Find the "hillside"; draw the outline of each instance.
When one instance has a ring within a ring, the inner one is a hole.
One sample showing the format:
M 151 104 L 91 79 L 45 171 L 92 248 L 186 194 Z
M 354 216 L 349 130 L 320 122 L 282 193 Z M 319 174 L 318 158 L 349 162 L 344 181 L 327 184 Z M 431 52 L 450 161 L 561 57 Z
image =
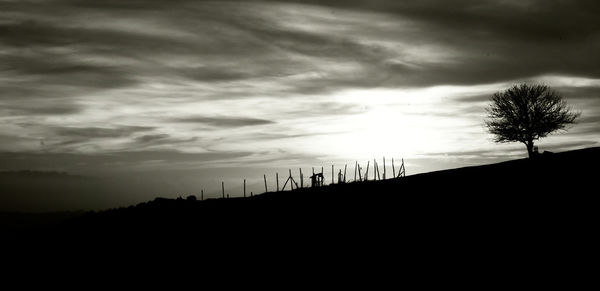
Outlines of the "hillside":
M 587 213 L 583 210 L 588 208 L 596 187 L 594 165 L 599 161 L 600 148 L 587 149 L 541 156 L 538 160 L 518 160 L 495 164 L 440 171 L 386 180 L 343 184 L 275 193 L 271 192 L 246 198 L 214 199 L 195 201 L 159 199 L 125 208 L 89 213 L 60 225 L 59 229 L 69 229 L 69 233 L 86 233 L 93 236 L 109 237 L 114 234 L 141 235 L 166 231 L 188 236 L 202 236 L 202 232 L 209 233 L 229 229 L 232 233 L 269 232 L 283 228 L 286 232 L 327 233 L 331 230 L 339 231 L 368 232 L 381 228 L 421 227 L 432 222 L 458 224 L 463 228 L 488 226 L 492 224 L 511 224 L 523 228 L 519 221 L 532 221 L 543 217 L 545 221 L 565 219 L 571 220 Z
M 29 234 L 28 238 L 67 242 L 115 244 L 128 241 L 159 242 L 185 242 L 201 248 L 237 248 L 261 250 L 302 245 L 309 249 L 339 246 L 345 249 L 359 248 L 364 253 L 366 247 L 374 252 L 396 250 L 407 248 L 435 253 L 448 248 L 458 250 L 480 250 L 497 247 L 502 253 L 514 249 L 516 241 L 520 247 L 536 247 L 535 253 L 547 251 L 557 243 L 576 240 L 586 241 L 595 211 L 596 172 L 592 168 L 600 159 L 600 147 L 546 155 L 536 160 L 518 160 L 495 164 L 434 172 L 381 181 L 342 184 L 288 192 L 266 193 L 247 198 L 213 199 L 201 201 L 158 199 L 126 208 L 87 213 Z

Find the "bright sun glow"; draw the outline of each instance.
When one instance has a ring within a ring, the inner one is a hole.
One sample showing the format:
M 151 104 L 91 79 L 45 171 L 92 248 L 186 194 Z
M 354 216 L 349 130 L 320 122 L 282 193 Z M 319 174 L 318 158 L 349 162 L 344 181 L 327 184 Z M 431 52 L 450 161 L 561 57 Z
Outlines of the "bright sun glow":
M 447 105 L 443 106 L 448 99 L 465 92 L 465 88 L 455 87 L 435 87 L 418 90 L 356 90 L 343 92 L 333 97 L 338 102 L 352 104 L 366 108 L 365 112 L 356 115 L 344 116 L 327 120 L 320 126 L 323 130 L 341 133 L 315 137 L 310 144 L 310 151 L 323 153 L 324 149 L 330 155 L 340 159 L 357 158 L 362 159 L 383 156 L 414 156 L 422 153 L 433 152 L 441 152 L 457 148 L 454 142 L 462 137 L 455 135 L 457 128 L 471 126 L 473 122 L 460 115 L 460 108 Z M 485 86 L 484 88 L 469 88 L 470 93 L 491 90 Z

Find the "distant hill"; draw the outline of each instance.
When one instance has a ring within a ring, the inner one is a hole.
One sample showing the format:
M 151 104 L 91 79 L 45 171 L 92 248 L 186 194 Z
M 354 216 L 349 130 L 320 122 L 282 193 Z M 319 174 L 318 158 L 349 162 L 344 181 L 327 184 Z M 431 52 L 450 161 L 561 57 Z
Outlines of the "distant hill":
M 286 252 L 322 252 L 328 250 L 338 255 L 387 256 L 398 260 L 409 257 L 422 263 L 434 256 L 452 256 L 455 261 L 468 252 L 470 257 L 480 252 L 498 258 L 526 253 L 539 260 L 545 260 L 559 248 L 570 248 L 575 255 L 589 246 L 596 220 L 597 172 L 594 168 L 600 159 L 600 147 L 581 150 L 544 155 L 534 160 L 525 159 L 493 164 L 433 172 L 386 180 L 341 184 L 283 192 L 271 192 L 244 198 L 196 200 L 158 198 L 154 200 L 125 208 L 86 213 L 31 233 L 27 236 L 32 242 L 41 237 L 55 241 L 113 245 L 134 241 L 144 244 L 175 241 L 206 250 L 224 250 L 258 254 L 282 249 Z M 580 247 L 573 247 L 575 241 Z

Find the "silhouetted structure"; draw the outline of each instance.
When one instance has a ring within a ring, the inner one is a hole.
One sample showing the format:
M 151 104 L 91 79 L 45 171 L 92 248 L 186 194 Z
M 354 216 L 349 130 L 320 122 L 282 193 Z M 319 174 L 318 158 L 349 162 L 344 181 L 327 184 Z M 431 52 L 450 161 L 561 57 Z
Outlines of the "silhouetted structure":
M 318 187 L 323 186 L 324 178 L 323 173 L 317 173 L 310 176 L 311 182 L 311 187 Z

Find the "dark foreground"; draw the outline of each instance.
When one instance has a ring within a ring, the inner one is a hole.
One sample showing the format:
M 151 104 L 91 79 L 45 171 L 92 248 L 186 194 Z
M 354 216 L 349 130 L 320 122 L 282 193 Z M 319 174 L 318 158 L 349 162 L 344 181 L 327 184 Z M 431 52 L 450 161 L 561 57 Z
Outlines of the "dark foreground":
M 116 247 L 147 245 L 157 248 L 174 245 L 207 255 L 241 253 L 258 256 L 329 256 L 354 260 L 361 258 L 381 259 L 392 264 L 409 261 L 418 262 L 414 268 L 434 262 L 447 266 L 468 262 L 473 266 L 501 265 L 519 259 L 511 268 L 527 269 L 528 263 L 551 268 L 568 263 L 577 268 L 571 259 L 588 257 L 597 229 L 597 165 L 600 159 L 600 147 L 547 155 L 535 160 L 518 160 L 496 164 L 435 172 L 382 181 L 344 184 L 289 192 L 267 193 L 253 197 L 196 201 L 158 199 L 132 207 L 85 214 L 53 224 L 20 233 L 24 241 L 58 245 Z

